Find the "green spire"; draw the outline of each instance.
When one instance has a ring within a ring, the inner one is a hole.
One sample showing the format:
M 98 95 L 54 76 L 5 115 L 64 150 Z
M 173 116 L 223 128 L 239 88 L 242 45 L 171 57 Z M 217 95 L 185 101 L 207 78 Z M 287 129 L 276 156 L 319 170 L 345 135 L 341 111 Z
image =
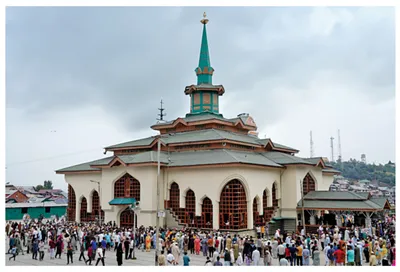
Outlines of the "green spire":
M 201 46 L 200 53 L 199 64 L 195 71 L 197 75 L 198 78 L 197 83 L 198 85 L 203 84 L 212 84 L 212 77 L 214 69 L 212 68 L 210 64 L 210 60 L 207 37 L 206 26 L 209 20 L 207 19 L 206 18 L 206 14 L 204 13 L 203 17 L 205 18 L 200 21 L 203 25 L 203 29 Z

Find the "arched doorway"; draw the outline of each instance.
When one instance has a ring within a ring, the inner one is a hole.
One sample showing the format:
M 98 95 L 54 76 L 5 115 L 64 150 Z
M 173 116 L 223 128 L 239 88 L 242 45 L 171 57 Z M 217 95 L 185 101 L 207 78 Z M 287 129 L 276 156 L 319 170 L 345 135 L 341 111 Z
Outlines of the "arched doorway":
M 201 228 L 213 228 L 213 205 L 211 200 L 207 197 L 205 198 L 204 199 L 202 205 L 201 222 L 199 226 Z
M 120 228 L 133 228 L 134 218 L 134 212 L 129 208 L 128 208 L 121 212 L 120 217 Z M 135 215 L 135 226 L 137 229 L 137 215 Z
M 100 199 L 97 191 L 95 189 L 92 194 L 92 202 L 91 221 L 100 220 L 99 215 L 99 211 L 101 207 L 100 206 Z M 104 212 L 105 211 L 101 210 L 101 219 L 104 220 Z
M 67 220 L 70 221 L 76 221 L 76 198 L 74 190 L 72 186 L 70 185 L 68 185 L 68 203 L 67 216 Z
M 310 173 L 307 173 L 307 174 L 303 180 L 303 193 L 304 197 L 308 193 L 312 191 L 315 191 L 315 182 Z
M 186 204 L 185 208 L 186 212 L 186 217 L 185 215 L 186 221 L 185 219 L 186 223 L 187 224 L 191 227 L 193 227 L 195 224 L 195 202 L 196 204 L 195 194 L 192 190 L 188 190 L 186 194 L 185 204 Z
M 179 185 L 175 182 L 171 184 L 170 195 L 170 208 L 174 211 L 178 211 L 180 207 L 180 192 Z
M 262 224 L 260 216 L 258 210 L 259 201 L 258 200 L 256 196 L 253 200 L 253 225 L 256 226 L 260 226 Z
M 272 191 L 272 205 L 274 208 L 278 208 L 277 192 L 276 184 L 274 183 L 273 182 Z
M 262 223 L 264 224 L 270 220 L 271 218 L 271 214 L 273 210 L 273 207 L 268 207 L 268 202 L 270 199 L 270 193 L 268 189 L 265 189 L 263 192 L 263 221 Z
M 224 187 L 221 193 L 220 198 L 219 213 L 220 217 L 220 221 L 219 223 L 220 229 L 247 229 L 247 204 L 246 193 L 243 184 L 239 180 L 235 179 L 228 182 Z
M 87 205 L 87 201 L 85 197 L 83 197 L 81 201 L 80 216 L 80 222 L 87 222 L 88 220 Z

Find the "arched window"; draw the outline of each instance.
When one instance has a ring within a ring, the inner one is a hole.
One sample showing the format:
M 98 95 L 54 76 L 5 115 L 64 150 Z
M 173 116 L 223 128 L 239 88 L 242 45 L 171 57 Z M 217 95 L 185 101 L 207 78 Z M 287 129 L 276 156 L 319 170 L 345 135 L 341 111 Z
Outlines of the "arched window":
M 92 210 L 91 214 L 92 218 L 91 219 L 92 221 L 100 219 L 99 218 L 99 211 L 101 207 L 100 205 L 100 201 L 99 196 L 97 191 L 93 191 L 92 198 Z M 101 217 L 104 221 L 104 212 L 105 211 L 101 210 Z
M 174 211 L 178 211 L 180 206 L 180 192 L 179 185 L 175 182 L 171 184 L 170 195 L 170 208 Z
M 259 225 L 261 225 L 261 219 L 259 215 L 258 208 L 258 203 L 257 198 L 256 196 L 253 200 L 253 224 L 254 226 Z
M 192 190 L 188 190 L 186 194 L 186 198 L 185 202 L 186 206 L 185 205 L 186 215 L 186 223 L 190 226 L 194 225 L 195 215 L 195 195 L 193 191 Z
M 267 190 L 266 188 L 263 192 L 263 211 L 266 211 L 268 206 L 268 202 L 269 192 L 268 194 Z
M 76 198 L 74 190 L 72 186 L 70 185 L 68 185 L 68 201 L 67 220 L 70 221 L 76 221 Z
M 140 201 L 140 182 L 128 174 L 126 174 L 114 183 L 114 198 L 134 198 L 138 201 Z
M 81 201 L 80 216 L 80 222 L 86 222 L 88 221 L 87 206 L 87 201 L 85 197 L 83 197 Z
M 120 213 L 120 228 L 133 228 L 134 218 L 134 213 L 131 209 L 127 208 L 127 209 Z M 137 229 L 137 215 L 135 215 L 135 226 Z
M 246 195 L 244 187 L 240 181 L 235 179 L 227 183 L 224 187 L 221 193 L 220 200 L 219 210 L 220 220 L 219 224 L 221 229 L 247 229 L 247 202 Z
M 277 189 L 275 183 L 274 183 L 272 187 L 272 204 L 274 208 L 277 208 L 278 206 L 277 193 Z
M 312 191 L 315 191 L 315 182 L 311 175 L 308 172 L 307 174 L 303 180 L 303 193 L 304 197 L 308 193 Z
M 202 206 L 201 218 L 199 226 L 201 228 L 213 228 L 213 205 L 211 200 L 207 197 L 205 198 L 204 198 Z

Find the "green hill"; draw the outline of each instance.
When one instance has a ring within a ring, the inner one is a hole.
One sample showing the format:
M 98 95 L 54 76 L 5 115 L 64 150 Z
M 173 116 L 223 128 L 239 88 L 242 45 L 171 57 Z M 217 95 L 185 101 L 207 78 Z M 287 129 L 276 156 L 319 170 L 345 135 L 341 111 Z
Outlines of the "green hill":
M 372 164 L 366 164 L 360 161 L 353 159 L 348 160 L 350 161 L 344 161 L 342 162 L 338 161 L 331 163 L 334 168 L 342 172 L 342 176 L 350 180 L 361 180 L 365 179 L 373 181 L 375 180 L 379 182 L 385 183 L 394 186 L 395 184 L 395 164 L 389 161 L 386 165 L 378 164 L 380 165 Z

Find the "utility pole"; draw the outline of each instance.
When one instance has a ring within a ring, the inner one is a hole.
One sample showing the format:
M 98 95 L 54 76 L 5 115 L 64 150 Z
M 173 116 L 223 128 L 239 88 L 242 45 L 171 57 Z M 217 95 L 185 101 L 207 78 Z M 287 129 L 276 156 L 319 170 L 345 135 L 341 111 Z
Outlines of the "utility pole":
M 332 137 L 330 138 L 331 142 L 331 161 L 334 162 L 334 147 L 333 142 L 334 138 Z
M 301 196 L 302 208 L 302 223 L 304 231 L 305 236 L 307 234 L 306 229 L 305 220 L 304 203 L 304 195 L 303 180 L 300 180 L 300 184 L 301 188 L 300 187 L 301 192 Z
M 158 266 L 158 260 L 159 242 L 159 230 L 160 226 L 159 217 L 159 212 L 160 200 L 159 202 L 160 194 L 159 190 L 160 170 L 160 159 L 161 139 L 161 135 L 159 136 L 157 147 L 157 182 L 156 187 L 157 195 L 156 204 L 157 202 L 156 221 L 156 242 L 155 261 L 155 266 Z
M 314 145 L 312 137 L 312 131 L 310 131 L 310 158 L 313 158 L 314 156 L 314 148 L 313 144 Z

